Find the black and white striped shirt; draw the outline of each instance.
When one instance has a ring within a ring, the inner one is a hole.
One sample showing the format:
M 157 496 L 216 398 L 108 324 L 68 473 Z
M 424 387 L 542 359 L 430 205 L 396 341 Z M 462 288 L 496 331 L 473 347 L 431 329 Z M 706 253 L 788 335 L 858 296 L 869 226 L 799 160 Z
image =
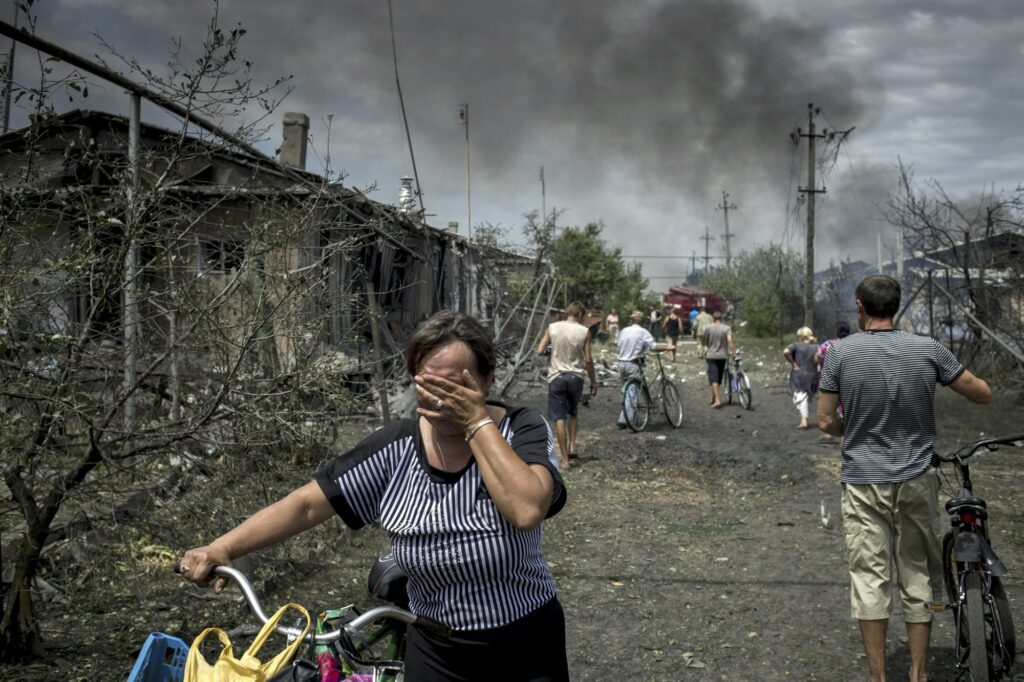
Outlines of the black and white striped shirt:
M 861 484 L 894 483 L 910 480 L 924 474 L 931 464 L 936 436 L 934 409 L 935 384 L 949 385 L 963 373 L 964 367 L 950 351 L 929 337 L 919 336 L 897 330 L 864 331 L 847 337 L 830 348 L 826 355 L 819 385 L 821 392 L 838 393 L 845 425 L 840 480 L 845 483 Z
M 458 630 L 481 630 L 503 626 L 525 616 L 555 597 L 555 583 L 541 551 L 541 527 L 524 533 L 502 517 L 486 488 L 474 459 L 462 472 L 438 471 L 428 463 L 416 420 L 403 420 L 392 423 L 369 436 L 349 452 L 331 461 L 315 478 L 345 524 L 355 529 L 378 520 L 390 537 L 395 558 L 409 577 L 410 610 Z M 550 429 L 540 413 L 524 408 L 510 408 L 498 427 L 514 451 L 527 463 L 547 466 L 556 482 L 548 517 L 557 513 L 565 503 L 566 493 L 557 467 Z

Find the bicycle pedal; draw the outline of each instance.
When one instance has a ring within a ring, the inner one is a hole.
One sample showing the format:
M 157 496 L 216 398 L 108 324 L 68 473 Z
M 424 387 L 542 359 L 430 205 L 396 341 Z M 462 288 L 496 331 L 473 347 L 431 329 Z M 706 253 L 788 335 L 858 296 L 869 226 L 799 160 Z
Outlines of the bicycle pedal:
M 942 602 L 927 602 L 926 605 L 928 609 L 934 612 L 940 612 L 949 609 L 953 608 L 952 605 Z

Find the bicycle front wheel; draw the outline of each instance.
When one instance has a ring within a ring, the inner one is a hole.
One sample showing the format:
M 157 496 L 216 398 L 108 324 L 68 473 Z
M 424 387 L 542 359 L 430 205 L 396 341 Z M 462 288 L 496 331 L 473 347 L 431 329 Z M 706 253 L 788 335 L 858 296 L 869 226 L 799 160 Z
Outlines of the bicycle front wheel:
M 661 401 L 666 416 L 669 422 L 674 428 L 678 428 L 682 425 L 683 415 L 683 409 L 679 392 L 675 384 L 671 382 L 665 382 L 661 389 Z
M 965 588 L 965 602 L 962 606 L 966 612 L 965 617 L 967 630 L 969 671 L 972 682 L 989 682 L 989 658 L 986 643 L 986 637 L 984 607 L 984 596 L 982 590 L 982 576 L 978 573 L 973 571 L 964 574 Z
M 733 389 L 734 377 L 730 371 L 726 370 L 723 383 L 726 395 L 725 397 L 728 404 L 732 404 L 733 396 Z
M 737 381 L 739 388 L 739 399 L 742 406 L 745 410 L 750 410 L 752 406 L 752 393 L 749 380 L 744 372 L 739 372 L 737 376 Z
M 635 432 L 643 430 L 647 425 L 650 414 L 650 398 L 644 385 L 638 380 L 628 380 L 623 389 L 623 412 L 627 425 Z
M 1001 635 L 1002 645 L 1002 650 L 996 647 L 995 655 L 1000 658 L 1000 673 L 1007 676 L 1010 672 L 1015 658 L 1015 631 L 1008 599 L 1000 578 L 992 576 L 991 581 L 991 588 L 990 593 L 993 602 L 997 628 L 992 628 Z

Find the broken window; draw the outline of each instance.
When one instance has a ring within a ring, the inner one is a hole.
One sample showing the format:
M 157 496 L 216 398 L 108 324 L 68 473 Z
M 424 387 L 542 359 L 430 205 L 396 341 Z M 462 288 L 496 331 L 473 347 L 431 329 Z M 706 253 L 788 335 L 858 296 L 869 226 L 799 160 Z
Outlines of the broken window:
M 220 238 L 198 237 L 197 252 L 198 268 L 200 273 L 225 273 L 241 268 L 245 255 L 245 240 L 238 238 Z

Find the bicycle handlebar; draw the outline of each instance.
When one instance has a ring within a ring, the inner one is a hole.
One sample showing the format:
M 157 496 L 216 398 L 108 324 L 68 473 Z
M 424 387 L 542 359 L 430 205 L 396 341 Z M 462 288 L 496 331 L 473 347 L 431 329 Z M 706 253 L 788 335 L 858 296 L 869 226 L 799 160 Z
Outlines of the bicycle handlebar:
M 936 454 L 936 459 L 940 462 L 953 462 L 966 460 L 979 450 L 983 448 L 987 448 L 994 451 L 999 444 L 1007 444 L 1020 442 L 1024 441 L 1024 433 L 1014 435 L 983 439 L 964 445 L 952 453 L 944 456 Z
M 395 606 L 388 605 L 376 607 L 362 614 L 343 626 L 347 630 L 358 630 L 373 623 L 383 620 L 392 619 L 408 624 L 416 623 L 417 615 Z M 239 586 L 252 612 L 264 625 L 269 619 L 265 613 L 252 585 L 245 574 L 235 568 L 224 566 L 213 567 L 212 575 L 229 578 Z M 342 629 L 319 634 L 311 632 L 306 637 L 317 644 L 326 644 L 339 640 L 342 635 Z M 297 638 L 301 633 L 300 628 L 278 625 L 276 631 L 290 638 Z

